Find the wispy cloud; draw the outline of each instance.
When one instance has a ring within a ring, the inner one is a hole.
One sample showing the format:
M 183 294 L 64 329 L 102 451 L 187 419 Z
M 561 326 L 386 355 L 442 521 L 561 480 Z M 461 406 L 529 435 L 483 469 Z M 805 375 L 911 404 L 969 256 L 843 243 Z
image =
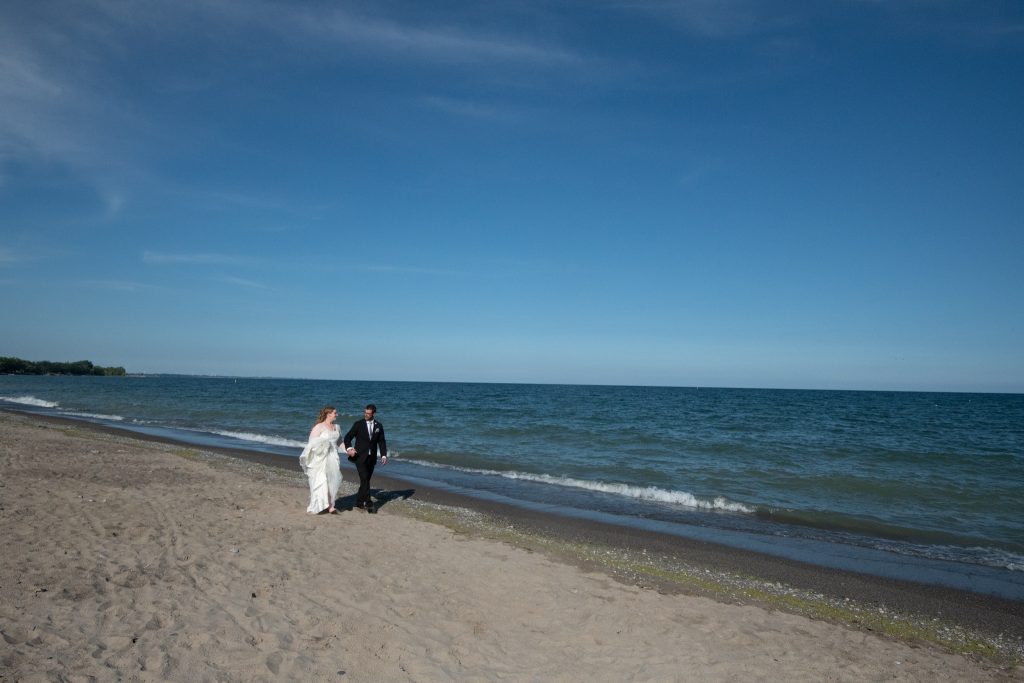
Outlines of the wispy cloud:
M 53 263 L 59 261 L 72 260 L 81 256 L 79 252 L 67 246 L 36 242 L 35 240 L 28 240 L 23 242 L 26 247 L 0 247 L 0 266 L 35 263 L 42 261 Z
M 87 279 L 79 282 L 80 285 L 88 288 L 127 292 L 150 291 L 172 291 L 168 288 L 143 282 L 116 280 Z
M 791 16 L 785 9 L 786 3 L 766 3 L 753 0 L 628 0 L 619 4 L 620 8 L 648 12 L 692 34 L 708 38 L 734 38 L 767 32 L 792 21 Z
M 114 218 L 120 213 L 127 200 L 124 193 L 107 188 L 100 191 L 107 218 Z
M 682 186 L 689 186 L 698 185 L 708 178 L 721 171 L 723 164 L 720 160 L 704 160 L 694 162 L 690 164 L 688 169 L 683 172 L 677 177 L 678 183 Z
M 259 12 L 254 12 L 253 2 L 243 2 L 232 6 L 239 21 L 251 21 L 256 18 L 263 22 L 265 28 L 288 32 L 290 39 L 317 40 L 338 47 L 361 52 L 383 53 L 415 59 L 426 59 L 438 62 L 470 63 L 499 62 L 549 66 L 561 66 L 578 64 L 584 61 L 581 55 L 563 46 L 533 40 L 524 36 L 496 33 L 480 28 L 439 23 L 436 12 L 404 17 L 362 14 L 336 6 L 327 7 L 310 5 L 298 10 L 293 4 L 261 3 Z
M 74 108 L 75 95 L 72 88 L 46 69 L 28 45 L 12 31 L 6 28 L 0 28 L 0 96 L 5 105 L 0 110 L 0 161 L 22 156 L 27 152 L 35 152 L 44 157 L 77 155 L 80 149 L 75 137 L 66 130 L 66 121 L 61 112 L 65 108 Z
M 385 265 L 368 265 L 366 266 L 351 266 L 351 270 L 380 274 L 401 274 L 405 273 L 414 274 L 441 275 L 450 276 L 464 274 L 457 271 L 438 269 Z
M 467 100 L 441 96 L 428 96 L 419 99 L 425 107 L 461 117 L 490 121 L 511 123 L 521 120 L 524 116 L 520 109 L 486 104 Z
M 119 47 L 117 39 L 104 33 L 102 41 L 94 34 L 98 25 L 87 6 L 81 13 L 76 9 L 63 14 L 51 12 L 44 2 L 37 11 L 0 10 L 0 139 L 0 184 L 6 184 L 14 164 L 53 165 L 78 176 L 83 186 L 93 188 L 104 219 L 116 218 L 127 199 L 125 177 L 136 180 L 146 176 L 129 150 L 138 145 L 145 123 L 118 91 L 117 80 L 104 70 L 109 56 L 103 50 L 116 51 Z
M 263 284 L 246 279 L 230 276 L 221 276 L 220 281 L 249 288 L 265 290 L 270 290 L 271 288 Z
M 309 65 L 333 63 L 353 57 L 417 65 L 526 67 L 532 69 L 561 69 L 588 62 L 583 55 L 554 38 L 541 40 L 514 20 L 504 24 L 436 10 L 424 11 L 416 4 L 281 2 L 273 0 L 184 0 L 174 3 L 144 0 L 127 4 L 105 0 L 84 0 L 66 6 L 51 2 L 5 5 L 0 13 L 0 184 L 7 183 L 13 162 L 55 163 L 78 173 L 83 183 L 94 186 L 105 218 L 115 218 L 142 182 L 163 187 L 153 160 L 168 143 L 166 125 L 160 125 L 147 97 L 182 89 L 215 90 L 223 79 L 239 80 L 238 69 L 258 69 L 258 65 L 303 62 Z M 161 63 L 177 64 L 173 50 L 185 43 L 211 63 L 200 75 L 187 68 L 188 60 L 180 60 L 181 66 L 149 69 L 144 89 L 127 77 L 156 44 L 161 48 Z M 433 105 L 466 116 L 501 118 L 508 115 L 497 110 L 438 100 Z M 247 205 L 254 200 L 240 196 L 226 200 Z
M 232 265 L 239 266 L 256 264 L 257 260 L 247 256 L 211 253 L 172 253 L 149 251 L 144 251 L 142 257 L 143 263 L 160 264 L 218 265 Z
M 979 11 L 950 16 L 942 16 L 941 14 L 891 13 L 893 20 L 901 23 L 906 31 L 931 35 L 948 42 L 976 49 L 987 50 L 1010 44 L 1019 46 L 1024 40 L 1024 24 L 1019 17 L 1008 18 L 1000 15 L 995 11 L 985 12 L 986 3 L 978 3 L 975 9 Z
M 619 8 L 649 13 L 690 34 L 709 39 L 728 39 L 779 34 L 791 29 L 811 26 L 817 18 L 829 13 L 858 11 L 858 6 L 871 12 L 877 24 L 908 33 L 929 33 L 952 42 L 964 43 L 973 42 L 979 47 L 986 46 L 981 39 L 992 41 L 1016 41 L 1024 38 L 1024 26 L 1019 15 L 1018 3 L 987 3 L 968 0 L 948 0 L 944 2 L 922 2 L 918 0 L 849 0 L 827 3 L 802 0 L 686 0 L 623 0 L 612 5 Z

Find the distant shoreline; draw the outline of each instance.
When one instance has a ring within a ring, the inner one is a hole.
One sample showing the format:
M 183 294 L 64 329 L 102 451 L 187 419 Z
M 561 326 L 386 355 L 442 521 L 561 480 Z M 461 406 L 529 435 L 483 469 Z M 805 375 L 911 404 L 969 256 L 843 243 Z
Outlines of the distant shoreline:
M 110 367 L 98 366 L 87 360 L 71 361 L 31 361 L 15 357 L 6 357 L 0 356 L 0 374 L 20 376 L 126 376 L 126 368 L 118 366 Z
M 847 393 L 966 395 L 1024 396 L 1024 391 L 931 389 L 784 387 L 735 386 L 628 384 L 561 382 L 466 381 L 458 380 L 414 379 L 380 379 L 301 377 L 266 375 L 244 375 L 165 372 L 126 372 L 119 376 L 140 378 L 151 377 L 181 377 L 185 378 L 325 382 L 343 382 L 383 384 L 435 384 L 496 386 L 585 387 L 599 388 L 603 387 L 649 389 L 680 389 L 696 391 L 747 391 Z M 42 376 L 25 373 L 15 373 L 0 371 L 0 376 Z M 52 376 L 79 376 L 75 375 L 62 375 L 53 372 Z

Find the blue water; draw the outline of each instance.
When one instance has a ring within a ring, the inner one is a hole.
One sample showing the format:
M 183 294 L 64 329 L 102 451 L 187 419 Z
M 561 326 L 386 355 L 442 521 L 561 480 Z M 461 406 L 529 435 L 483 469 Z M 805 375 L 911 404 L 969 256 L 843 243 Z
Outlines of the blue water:
M 436 383 L 366 382 L 166 376 L 112 378 L 0 376 L 0 406 L 69 416 L 189 441 L 297 456 L 321 404 L 336 405 L 343 426 L 358 418 L 365 402 L 376 402 L 394 458 L 387 473 L 407 481 L 553 512 L 729 544 L 820 564 L 954 586 L 1024 600 L 1024 395 Z

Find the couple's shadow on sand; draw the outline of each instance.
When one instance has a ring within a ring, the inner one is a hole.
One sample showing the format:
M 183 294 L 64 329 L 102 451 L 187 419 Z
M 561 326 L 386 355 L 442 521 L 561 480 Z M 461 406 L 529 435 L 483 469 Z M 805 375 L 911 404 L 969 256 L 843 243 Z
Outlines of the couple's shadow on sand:
M 371 488 L 370 492 L 377 512 L 393 500 L 406 500 L 415 494 L 415 489 L 395 490 L 391 490 L 387 491 Z M 355 511 L 356 493 L 351 495 L 335 499 L 334 506 L 338 513 Z M 325 511 L 319 514 L 327 514 Z

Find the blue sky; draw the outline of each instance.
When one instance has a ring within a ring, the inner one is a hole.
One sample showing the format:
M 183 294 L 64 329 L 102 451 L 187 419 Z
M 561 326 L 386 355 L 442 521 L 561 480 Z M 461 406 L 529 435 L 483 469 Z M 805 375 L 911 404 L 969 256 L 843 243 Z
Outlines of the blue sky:
M 935 390 L 1024 392 L 1024 4 L 946 0 L 503 2 L 270 2 L 265 0 L 5 2 L 0 15 L 0 355 L 125 366 L 129 371 L 355 379 Z

